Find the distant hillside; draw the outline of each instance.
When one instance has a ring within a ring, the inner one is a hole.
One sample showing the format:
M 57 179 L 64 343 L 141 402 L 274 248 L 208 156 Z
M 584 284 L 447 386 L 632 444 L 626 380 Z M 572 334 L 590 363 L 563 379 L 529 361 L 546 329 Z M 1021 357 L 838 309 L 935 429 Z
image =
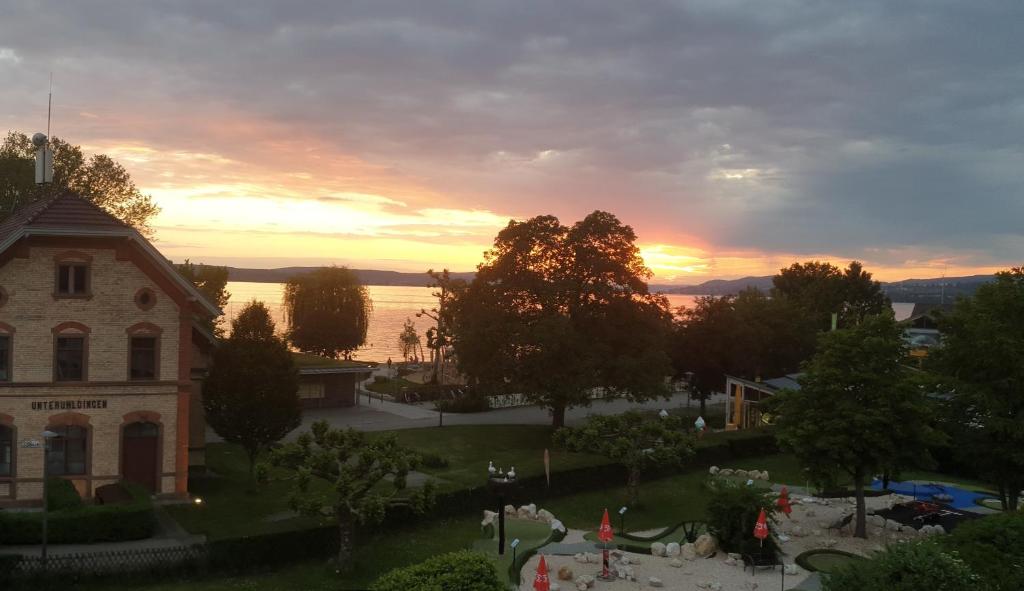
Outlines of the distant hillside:
M 973 275 L 975 276 L 925 279 L 908 279 L 895 282 L 882 282 L 882 289 L 893 302 L 924 303 L 954 302 L 958 296 L 972 296 L 978 286 L 993 279 L 992 275 Z M 772 276 L 751 277 L 731 280 L 711 280 L 695 285 L 650 285 L 652 291 L 664 293 L 695 295 L 734 295 L 748 287 L 755 287 L 768 292 L 772 286 Z M 426 273 L 412 273 L 378 270 L 353 269 L 364 285 L 393 286 L 426 286 L 432 281 Z M 295 275 L 315 270 L 320 267 L 290 267 L 274 269 L 251 269 L 228 267 L 230 281 L 270 283 L 282 283 Z M 453 277 L 471 281 L 475 274 L 471 272 L 451 273 Z
M 979 286 L 994 279 L 992 275 L 975 275 L 973 276 L 924 279 L 908 279 L 895 282 L 882 282 L 882 289 L 893 302 L 924 303 L 954 302 L 958 296 L 971 296 Z M 692 286 L 652 286 L 652 289 L 666 293 L 697 295 L 734 295 L 748 287 L 755 287 L 764 291 L 770 290 L 772 286 L 772 276 L 749 277 L 733 280 L 712 280 Z
M 427 286 L 433 281 L 426 273 L 411 273 L 377 270 L 352 269 L 364 285 L 391 286 Z M 321 267 L 291 267 L 272 269 L 251 269 L 228 267 L 229 275 L 229 281 L 271 283 L 283 283 L 293 276 L 315 270 Z M 475 274 L 471 272 L 451 273 L 451 277 L 471 280 Z

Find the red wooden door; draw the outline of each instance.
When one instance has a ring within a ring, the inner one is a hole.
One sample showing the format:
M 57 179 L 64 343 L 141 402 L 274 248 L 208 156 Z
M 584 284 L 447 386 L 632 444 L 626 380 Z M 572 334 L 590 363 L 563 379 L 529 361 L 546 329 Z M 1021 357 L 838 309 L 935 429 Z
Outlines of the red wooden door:
M 149 491 L 156 492 L 157 488 L 159 427 L 152 423 L 134 423 L 124 428 L 122 448 L 122 477 L 126 480 L 134 482 L 146 487 Z

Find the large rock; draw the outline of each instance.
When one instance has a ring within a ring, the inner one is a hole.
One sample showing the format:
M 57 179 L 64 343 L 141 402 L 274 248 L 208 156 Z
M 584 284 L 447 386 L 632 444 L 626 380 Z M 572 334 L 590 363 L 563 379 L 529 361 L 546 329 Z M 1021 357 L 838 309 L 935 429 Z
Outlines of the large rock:
M 734 470 L 734 472 L 735 477 L 744 478 L 748 478 L 749 476 L 749 471 L 742 469 L 738 469 Z
M 651 544 L 651 554 L 654 556 L 662 557 L 666 556 L 666 544 L 659 542 L 655 542 Z
M 762 480 L 766 481 L 770 480 L 770 476 L 768 471 L 764 469 L 761 473 Z
M 901 531 L 902 526 L 899 522 L 892 520 L 887 519 L 884 524 L 884 529 L 892 531 Z
M 719 475 L 725 477 L 731 476 L 734 474 L 734 470 L 729 468 L 723 468 L 719 470 Z
M 869 524 L 875 527 L 884 528 L 886 519 L 882 515 L 871 514 L 873 515 L 868 515 L 866 519 Z
M 483 519 L 481 523 L 481 527 L 485 527 L 494 523 L 498 515 L 497 513 L 492 511 L 484 510 L 483 515 Z
M 712 555 L 717 549 L 717 543 L 714 537 L 708 534 L 701 534 L 694 543 L 694 547 L 696 555 L 703 558 Z
M 575 579 L 578 588 L 580 584 L 584 585 L 584 588 L 589 588 L 594 586 L 595 582 L 595 577 L 591 575 L 581 575 Z
M 661 579 L 652 576 L 648 578 L 648 584 L 652 587 L 657 587 L 659 588 L 665 586 Z
M 718 466 L 711 466 L 709 469 L 709 474 L 713 476 L 719 474 L 720 470 Z
M 557 576 L 559 580 L 567 581 L 574 580 L 574 573 L 569 566 L 563 566 L 558 569 Z
M 680 555 L 683 559 L 690 561 L 694 560 L 696 557 L 696 551 L 693 543 L 687 543 L 681 546 Z
M 514 516 L 518 513 L 516 509 L 513 505 L 509 504 L 510 505 L 505 505 L 504 510 L 506 516 Z
M 679 544 L 675 542 L 671 542 L 665 545 L 665 555 L 669 557 L 675 557 L 679 556 L 681 552 L 681 548 Z
M 678 558 L 673 558 L 670 562 L 669 560 L 669 565 L 674 568 L 680 568 L 683 566 L 683 562 Z
M 801 572 L 799 568 L 795 563 L 790 563 L 784 565 L 785 574 L 790 575 L 797 575 Z
M 540 509 L 536 514 L 537 519 L 546 523 L 550 523 L 555 520 L 554 514 L 545 509 Z

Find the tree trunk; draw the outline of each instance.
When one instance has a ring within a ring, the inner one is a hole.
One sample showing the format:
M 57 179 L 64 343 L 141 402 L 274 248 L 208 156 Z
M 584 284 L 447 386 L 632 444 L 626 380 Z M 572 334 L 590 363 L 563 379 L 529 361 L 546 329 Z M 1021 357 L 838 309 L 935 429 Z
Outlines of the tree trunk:
M 701 394 L 699 399 L 700 405 L 700 417 L 704 418 L 705 421 L 707 421 L 707 412 L 706 405 L 707 395 Z
M 1019 506 L 1021 486 L 1021 483 L 1012 481 L 1008 487 L 1007 498 L 1008 511 L 1017 511 Z
M 864 490 L 864 475 L 862 469 L 858 469 L 854 476 L 854 482 L 856 501 L 855 529 L 854 536 L 867 540 L 866 529 L 866 514 Z
M 339 547 L 337 559 L 339 568 L 344 569 L 348 567 L 352 555 L 354 543 L 354 537 L 353 516 L 346 512 L 338 512 Z
M 562 405 L 557 405 L 553 406 L 551 410 L 552 414 L 552 425 L 555 429 L 565 426 L 565 413 L 566 409 L 564 404 Z
M 640 470 L 635 468 L 630 468 L 628 478 L 628 490 L 630 506 L 635 507 L 638 505 L 639 501 Z

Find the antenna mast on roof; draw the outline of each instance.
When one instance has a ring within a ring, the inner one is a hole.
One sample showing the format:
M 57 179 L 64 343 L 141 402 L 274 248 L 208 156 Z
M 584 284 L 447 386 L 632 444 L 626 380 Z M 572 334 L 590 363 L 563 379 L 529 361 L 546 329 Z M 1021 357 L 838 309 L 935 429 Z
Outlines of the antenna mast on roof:
M 32 136 L 32 143 L 36 148 L 35 171 L 35 181 L 37 185 L 43 185 L 52 183 L 53 175 L 53 160 L 52 151 L 49 146 L 49 138 L 52 110 L 52 71 L 50 77 L 50 84 L 48 96 L 47 134 L 37 133 Z

